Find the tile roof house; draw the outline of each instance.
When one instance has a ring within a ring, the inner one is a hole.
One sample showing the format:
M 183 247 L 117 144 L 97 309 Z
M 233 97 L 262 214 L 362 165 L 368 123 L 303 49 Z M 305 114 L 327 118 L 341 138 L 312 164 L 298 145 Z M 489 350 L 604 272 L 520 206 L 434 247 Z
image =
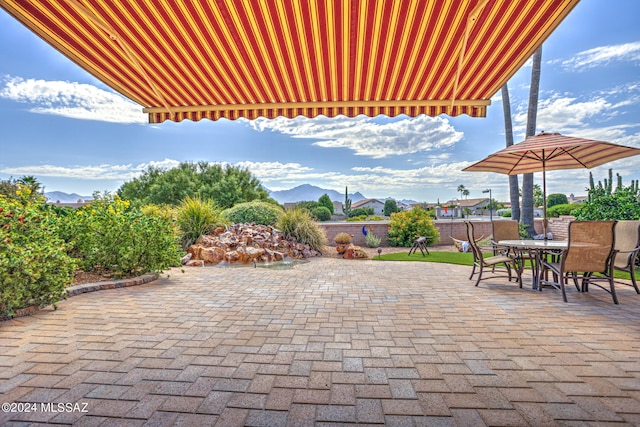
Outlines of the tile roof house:
M 471 213 L 475 213 L 479 210 L 485 209 L 488 207 L 490 199 L 488 198 L 477 198 L 475 199 L 471 199 L 451 200 L 446 202 L 444 206 L 458 206 L 464 209 L 470 209 Z
M 384 202 L 376 199 L 365 199 L 357 202 L 352 203 L 351 208 L 352 209 L 368 207 L 373 208 L 374 214 L 377 215 L 383 215 Z

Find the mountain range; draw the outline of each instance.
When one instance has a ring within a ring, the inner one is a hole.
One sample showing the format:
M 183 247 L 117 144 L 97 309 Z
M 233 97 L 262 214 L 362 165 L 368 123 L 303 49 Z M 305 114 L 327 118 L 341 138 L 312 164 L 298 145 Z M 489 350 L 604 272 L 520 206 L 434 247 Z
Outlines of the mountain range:
M 304 184 L 288 190 L 273 191 L 267 190 L 272 198 L 282 204 L 288 202 L 311 201 L 317 201 L 323 194 L 327 194 L 332 201 L 340 202 L 344 202 L 345 197 L 344 193 L 329 189 L 325 189 L 309 184 Z M 349 198 L 354 202 L 366 199 L 368 198 L 359 192 L 349 193 Z M 414 200 L 407 199 L 395 200 L 407 204 L 414 204 L 419 203 Z M 384 198 L 377 199 L 384 202 L 388 199 L 395 199 L 390 197 Z
M 281 203 L 305 201 L 317 201 L 322 195 L 327 194 L 333 202 L 334 201 L 343 202 L 345 198 L 344 192 L 341 193 L 335 190 L 325 189 L 308 184 L 304 184 L 287 190 L 270 191 L 270 197 Z M 349 199 L 350 197 L 353 203 L 367 198 L 359 192 L 354 193 L 349 193 Z
M 282 204 L 291 202 L 308 201 L 317 201 L 323 194 L 327 194 L 332 201 L 340 202 L 344 202 L 345 197 L 344 192 L 339 192 L 335 190 L 325 189 L 309 184 L 305 184 L 286 190 L 273 191 L 267 190 L 272 198 Z M 79 200 L 91 200 L 93 196 L 82 196 L 75 193 L 70 194 L 60 191 L 44 192 L 44 194 L 49 202 L 75 203 Z M 366 199 L 364 195 L 359 192 L 349 193 L 349 198 L 354 202 Z M 413 204 L 418 202 L 411 200 L 404 200 L 397 200 L 407 204 Z M 391 197 L 378 199 L 384 201 Z
M 94 198 L 91 196 L 82 196 L 75 193 L 69 194 L 64 192 L 58 191 L 53 191 L 51 192 L 45 192 L 44 194 L 48 202 L 54 203 L 58 202 L 63 203 L 76 203 L 80 200 L 91 200 Z

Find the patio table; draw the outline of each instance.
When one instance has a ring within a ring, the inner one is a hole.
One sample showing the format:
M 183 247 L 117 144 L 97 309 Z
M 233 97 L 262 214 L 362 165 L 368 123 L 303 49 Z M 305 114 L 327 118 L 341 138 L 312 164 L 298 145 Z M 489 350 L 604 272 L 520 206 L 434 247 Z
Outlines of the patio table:
M 557 254 L 568 248 L 568 241 L 544 240 L 524 239 L 526 240 L 500 240 L 497 245 L 513 249 L 516 254 L 516 258 L 520 277 L 524 266 L 524 258 L 522 255 L 527 252 L 531 260 L 531 265 L 533 274 L 532 283 L 533 290 L 541 290 L 543 284 L 552 284 L 552 282 L 543 282 L 541 275 L 541 265 L 544 254 Z

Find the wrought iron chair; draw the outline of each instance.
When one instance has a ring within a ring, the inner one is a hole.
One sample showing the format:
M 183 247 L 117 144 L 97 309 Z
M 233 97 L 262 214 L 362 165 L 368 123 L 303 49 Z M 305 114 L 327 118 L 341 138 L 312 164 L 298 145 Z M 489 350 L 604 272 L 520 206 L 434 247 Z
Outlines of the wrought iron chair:
M 466 221 L 467 235 L 469 244 L 472 251 L 474 260 L 472 272 L 469 278 L 470 281 L 476 273 L 478 276 L 475 286 L 479 285 L 480 281 L 489 278 L 497 277 L 496 275 L 489 277 L 482 278 L 485 267 L 493 269 L 496 265 L 503 265 L 507 271 L 509 282 L 512 278 L 512 268 L 518 275 L 518 281 L 520 285 L 522 289 L 522 281 L 520 280 L 519 271 L 515 263 L 514 258 L 504 255 L 497 255 L 486 257 L 483 253 L 474 236 L 474 226 L 470 221 Z
M 617 221 L 614 229 L 615 237 L 615 244 L 614 248 L 616 253 L 614 264 L 614 269 L 629 272 L 632 284 L 631 284 L 639 295 L 640 291 L 637 284 L 635 274 L 635 265 L 638 254 L 640 250 L 640 221 L 625 221 Z M 619 284 L 629 285 L 625 282 L 615 281 Z
M 613 277 L 613 267 L 615 258 L 614 245 L 615 241 L 614 228 L 616 221 L 574 221 L 569 224 L 568 247 L 561 253 L 559 262 L 553 262 L 543 261 L 543 269 L 552 272 L 554 279 L 561 289 L 564 302 L 568 302 L 566 293 L 565 284 L 570 276 L 579 292 L 588 292 L 589 284 L 593 284 L 609 292 L 612 296 L 614 303 L 618 304 Z M 609 290 L 596 282 L 609 282 Z M 580 278 L 581 286 L 577 283 Z M 595 277 L 594 273 L 601 274 Z

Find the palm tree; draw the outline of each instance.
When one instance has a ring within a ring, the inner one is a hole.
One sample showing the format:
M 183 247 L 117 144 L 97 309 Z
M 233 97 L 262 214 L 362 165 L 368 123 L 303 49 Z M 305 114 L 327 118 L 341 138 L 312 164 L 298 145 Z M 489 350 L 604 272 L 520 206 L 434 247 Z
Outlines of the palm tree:
M 526 137 L 535 135 L 539 89 L 540 85 L 541 66 L 542 46 L 540 46 L 533 55 L 533 60 L 529 100 L 526 130 Z M 530 236 L 535 234 L 534 223 L 533 177 L 532 173 L 523 175 L 522 194 L 522 222 L 526 225 L 527 232 Z
M 466 188 L 462 190 L 461 195 L 465 197 L 466 200 L 470 194 L 470 191 Z
M 505 124 L 506 146 L 508 147 L 514 144 L 510 101 L 508 89 L 506 82 L 501 91 L 502 95 L 504 119 Z M 517 174 L 509 176 L 509 188 L 512 216 L 512 220 L 520 221 L 519 185 Z
M 23 185 L 28 188 L 31 192 L 33 194 L 39 194 L 43 192 L 43 189 L 41 185 L 38 181 L 34 176 L 23 176 L 23 177 L 17 180 L 17 182 Z
M 460 199 L 462 199 L 464 192 L 469 190 L 466 190 L 465 186 L 461 184 L 461 185 L 458 186 L 457 191 L 458 192 L 460 193 Z

